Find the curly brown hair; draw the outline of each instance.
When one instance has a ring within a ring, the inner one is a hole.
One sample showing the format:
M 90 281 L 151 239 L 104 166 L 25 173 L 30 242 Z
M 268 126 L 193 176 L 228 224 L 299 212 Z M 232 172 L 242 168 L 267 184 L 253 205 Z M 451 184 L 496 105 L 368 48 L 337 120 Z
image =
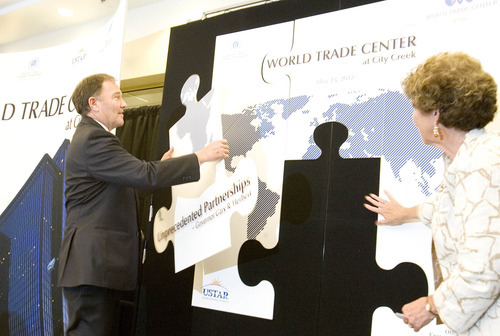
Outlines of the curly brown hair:
M 89 76 L 83 79 L 76 87 L 72 95 L 71 99 L 78 113 L 82 115 L 87 115 L 90 111 L 90 106 L 88 101 L 90 97 L 97 97 L 101 94 L 103 82 L 108 81 L 116 81 L 114 77 L 110 75 L 101 73 Z
M 477 128 L 482 128 L 492 121 L 497 110 L 497 85 L 492 76 L 484 71 L 479 61 L 462 52 L 450 53 L 446 52 L 432 56 L 419 66 L 402 81 L 402 85 L 404 92 L 412 102 L 414 107 L 425 113 L 429 113 L 436 110 L 440 112 L 439 121 L 445 127 L 468 131 Z

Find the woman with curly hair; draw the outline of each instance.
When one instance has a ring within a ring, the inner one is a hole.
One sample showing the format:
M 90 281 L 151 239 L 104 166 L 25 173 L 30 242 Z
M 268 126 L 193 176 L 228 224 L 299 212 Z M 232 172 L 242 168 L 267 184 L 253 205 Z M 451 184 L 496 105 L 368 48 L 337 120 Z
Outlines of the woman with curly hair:
M 430 57 L 402 81 L 403 90 L 414 106 L 414 122 L 420 132 L 423 143 L 442 149 L 445 166 L 444 177 L 440 188 L 422 204 L 408 208 L 401 206 L 387 191 L 388 201 L 374 194 L 366 195 L 366 208 L 384 217 L 376 225 L 397 225 L 413 221 L 421 221 L 432 229 L 433 255 L 437 264 L 435 269 L 436 287 L 432 295 L 420 298 L 403 306 L 404 322 L 417 331 L 437 317 L 459 335 L 499 335 L 500 331 L 500 134 L 487 132 L 484 128 L 493 119 L 497 109 L 497 86 L 493 78 L 483 70 L 479 62 L 466 54 L 458 53 L 443 53 Z

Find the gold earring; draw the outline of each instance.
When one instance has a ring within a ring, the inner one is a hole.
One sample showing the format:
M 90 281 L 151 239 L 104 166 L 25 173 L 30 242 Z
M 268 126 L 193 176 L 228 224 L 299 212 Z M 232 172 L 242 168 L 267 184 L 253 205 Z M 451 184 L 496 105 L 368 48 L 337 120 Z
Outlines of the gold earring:
M 438 126 L 434 126 L 433 130 L 433 134 L 435 138 L 438 138 L 440 135 Z

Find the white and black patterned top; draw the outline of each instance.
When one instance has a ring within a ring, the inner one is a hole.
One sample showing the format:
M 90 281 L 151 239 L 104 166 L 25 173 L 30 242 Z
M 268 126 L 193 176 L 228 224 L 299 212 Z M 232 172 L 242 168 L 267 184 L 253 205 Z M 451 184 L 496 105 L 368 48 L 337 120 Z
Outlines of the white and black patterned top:
M 489 133 L 482 129 L 469 131 L 454 160 L 444 156 L 445 170 L 442 187 L 420 206 L 420 219 L 431 227 L 437 257 L 444 280 L 434 293 L 434 302 L 441 318 L 449 327 L 460 335 L 474 335 L 489 336 L 500 335 L 500 135 L 496 133 Z

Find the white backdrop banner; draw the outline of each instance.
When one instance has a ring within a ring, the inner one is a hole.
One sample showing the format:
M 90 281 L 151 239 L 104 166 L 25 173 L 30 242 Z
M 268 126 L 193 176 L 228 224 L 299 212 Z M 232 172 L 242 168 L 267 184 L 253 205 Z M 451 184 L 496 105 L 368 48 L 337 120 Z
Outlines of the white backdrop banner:
M 108 23 L 94 33 L 82 39 L 50 48 L 14 53 L 0 54 L 0 93 L 0 156 L 2 160 L 0 179 L 0 214 L 5 209 L 19 191 L 44 154 L 54 155 L 62 143 L 64 139 L 70 139 L 80 119 L 70 99 L 76 84 L 86 76 L 96 73 L 107 73 L 119 80 L 120 76 L 125 16 L 127 8 L 127 0 L 121 0 L 117 10 Z
M 0 333 L 5 330 L 11 334 L 43 334 L 62 333 L 63 326 L 67 320 L 65 306 L 55 274 L 54 269 L 65 219 L 61 192 L 65 152 L 80 118 L 71 101 L 71 95 L 77 83 L 86 76 L 96 73 L 106 72 L 119 80 L 120 76 L 125 16 L 127 8 L 127 0 L 121 0 L 115 13 L 104 26 L 82 39 L 50 48 L 14 53 L 0 54 L 0 143 L 0 155 L 2 162 L 0 178 L 0 237 L 4 246 L 0 244 L 4 267 L 0 267 L 0 275 L 5 291 L 0 304 L 4 317 L 7 307 L 9 323 L 1 328 Z

